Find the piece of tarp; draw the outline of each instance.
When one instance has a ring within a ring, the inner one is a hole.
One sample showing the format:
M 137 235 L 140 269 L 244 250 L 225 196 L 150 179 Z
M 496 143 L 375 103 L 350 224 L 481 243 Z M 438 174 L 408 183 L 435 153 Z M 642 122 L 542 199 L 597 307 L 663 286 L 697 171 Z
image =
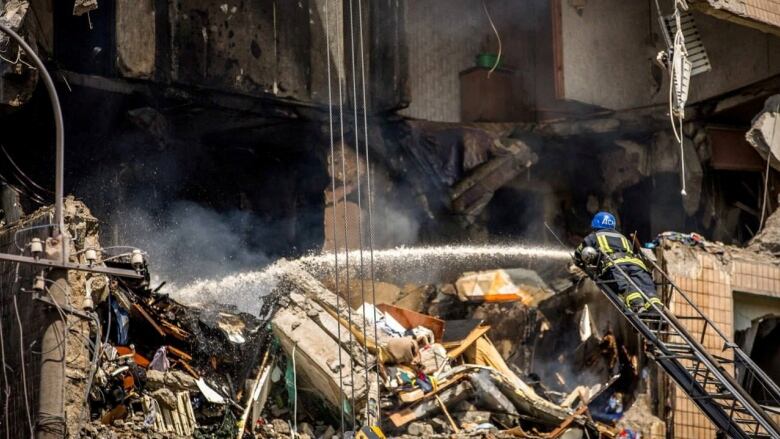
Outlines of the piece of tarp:
M 593 334 L 591 326 L 591 319 L 589 309 L 587 303 L 583 309 L 580 319 L 579 326 L 579 332 L 581 341 L 585 341 L 589 339 Z
M 148 367 L 150 369 L 159 371 L 163 372 L 167 371 L 170 367 L 170 362 L 167 356 L 167 350 L 166 346 L 161 346 L 155 353 L 153 358 Z
M 227 402 L 223 396 L 218 393 L 207 384 L 203 378 L 196 379 L 197 386 L 201 393 L 206 399 L 209 402 L 215 404 L 226 404 Z
M 116 337 L 118 345 L 128 345 L 128 337 L 130 318 L 127 310 L 123 309 L 119 304 L 117 300 L 112 300 L 113 296 L 109 296 L 109 304 L 114 314 L 117 334 Z
M 525 269 L 516 269 L 506 270 L 500 269 L 477 272 L 467 272 L 457 280 L 455 284 L 460 300 L 473 303 L 488 302 L 522 302 L 525 306 L 535 307 L 542 301 L 548 298 L 553 294 L 534 271 Z

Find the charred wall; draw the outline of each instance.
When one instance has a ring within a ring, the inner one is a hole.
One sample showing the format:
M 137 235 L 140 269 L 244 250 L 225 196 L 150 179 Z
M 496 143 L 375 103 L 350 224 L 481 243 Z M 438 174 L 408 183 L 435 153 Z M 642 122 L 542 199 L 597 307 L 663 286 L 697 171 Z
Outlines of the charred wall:
M 158 1 L 146 0 L 139 2 L 121 0 L 104 4 L 88 14 L 76 16 L 68 4 L 56 1 L 53 13 L 54 57 L 65 69 L 78 73 L 133 79 L 151 80 L 155 84 L 166 84 L 276 99 L 291 100 L 307 105 L 323 105 L 328 102 L 326 20 L 326 5 L 330 19 L 331 68 L 335 69 L 340 55 L 348 63 L 351 59 L 350 37 L 358 38 L 357 6 L 352 4 L 353 24 L 349 22 L 350 2 L 313 0 L 298 2 L 261 1 L 253 2 L 236 0 L 220 3 L 197 0 Z M 362 6 L 366 74 L 373 109 L 383 111 L 403 106 L 407 101 L 403 22 L 403 1 L 382 1 Z M 351 74 L 350 68 L 333 74 L 335 88 L 335 78 Z M 359 63 L 359 48 L 356 42 L 354 55 Z M 48 18 L 44 10 L 38 14 Z

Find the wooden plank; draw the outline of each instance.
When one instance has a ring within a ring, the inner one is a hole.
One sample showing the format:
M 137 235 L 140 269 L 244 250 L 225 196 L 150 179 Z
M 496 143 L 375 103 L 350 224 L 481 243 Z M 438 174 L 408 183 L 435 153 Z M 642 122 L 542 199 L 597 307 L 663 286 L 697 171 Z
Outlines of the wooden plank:
M 448 356 L 454 359 L 458 357 L 481 337 L 490 330 L 490 325 L 484 325 L 476 328 L 472 331 L 466 339 L 459 343 L 459 345 L 453 349 L 448 351 Z
M 418 402 L 422 400 L 432 393 L 426 394 L 419 388 L 411 391 L 399 392 L 398 397 L 403 403 L 410 404 Z M 437 390 L 433 391 L 433 393 L 438 393 L 456 384 L 466 378 L 467 374 L 464 373 L 456 375 L 445 381 L 438 384 Z
M 147 312 L 147 311 L 138 304 L 133 302 L 133 309 L 145 319 L 161 337 L 165 337 L 166 333 Z
M 171 323 L 163 320 L 160 324 L 167 335 L 169 335 L 181 341 L 188 341 L 192 336 L 190 333 Z
M 174 347 L 170 345 L 166 345 L 166 347 L 169 353 L 178 358 L 187 362 L 191 362 L 192 360 L 192 356 L 181 350 Z
M 574 421 L 578 417 L 584 414 L 588 410 L 588 406 L 585 404 L 580 406 L 576 411 L 569 416 L 557 427 L 547 436 L 551 439 L 559 438 Z
M 395 427 L 401 427 L 406 424 L 429 415 L 435 411 L 440 410 L 438 401 L 441 400 L 444 405 L 449 406 L 453 405 L 467 398 L 474 388 L 469 383 L 464 381 L 455 386 L 444 390 L 440 392 L 430 392 L 423 401 L 413 407 L 405 409 L 390 415 L 389 418 Z

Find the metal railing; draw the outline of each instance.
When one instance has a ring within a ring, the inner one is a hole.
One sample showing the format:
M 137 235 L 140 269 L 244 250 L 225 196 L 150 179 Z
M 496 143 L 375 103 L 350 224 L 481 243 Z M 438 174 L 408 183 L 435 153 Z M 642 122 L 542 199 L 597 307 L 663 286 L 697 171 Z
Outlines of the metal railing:
M 734 375 L 726 370 L 726 366 L 733 364 L 750 383 L 757 383 L 767 395 L 771 406 L 780 406 L 780 391 L 775 383 L 735 344 L 720 329 L 680 287 L 653 261 L 649 261 L 650 267 L 661 275 L 662 281 L 656 285 L 671 288 L 670 301 L 676 293 L 693 311 L 693 315 L 678 318 L 664 306 L 650 299 L 625 270 L 606 253 L 599 251 L 600 258 L 605 258 L 616 271 L 613 276 L 623 276 L 634 292 L 638 292 L 655 313 L 640 314 L 629 309 L 612 286 L 617 280 L 604 279 L 594 271 L 589 273 L 613 304 L 624 314 L 635 329 L 652 344 L 655 350 L 651 355 L 717 426 L 731 436 L 745 438 L 769 437 L 780 438 L 780 430 L 773 419 L 738 382 Z M 731 359 L 711 354 L 703 345 L 706 338 L 710 334 L 723 343 L 722 351 L 729 351 L 734 354 Z M 701 337 L 696 337 L 682 323 L 682 321 L 702 321 Z M 674 342 L 668 340 L 670 335 Z

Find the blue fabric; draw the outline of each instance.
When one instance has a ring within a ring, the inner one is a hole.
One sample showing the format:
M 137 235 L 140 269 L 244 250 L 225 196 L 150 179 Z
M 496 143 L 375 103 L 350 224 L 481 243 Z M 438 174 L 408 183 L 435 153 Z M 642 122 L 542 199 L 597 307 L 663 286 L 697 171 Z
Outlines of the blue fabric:
M 112 300 L 109 295 L 109 302 L 115 316 L 115 320 L 117 328 L 117 334 L 116 336 L 118 345 L 127 345 L 128 341 L 129 321 L 130 323 L 128 312 L 119 305 L 116 300 Z
M 597 213 L 594 217 L 591 223 L 591 227 L 595 230 L 608 229 L 615 229 L 617 224 L 614 216 L 610 213 L 601 211 Z

